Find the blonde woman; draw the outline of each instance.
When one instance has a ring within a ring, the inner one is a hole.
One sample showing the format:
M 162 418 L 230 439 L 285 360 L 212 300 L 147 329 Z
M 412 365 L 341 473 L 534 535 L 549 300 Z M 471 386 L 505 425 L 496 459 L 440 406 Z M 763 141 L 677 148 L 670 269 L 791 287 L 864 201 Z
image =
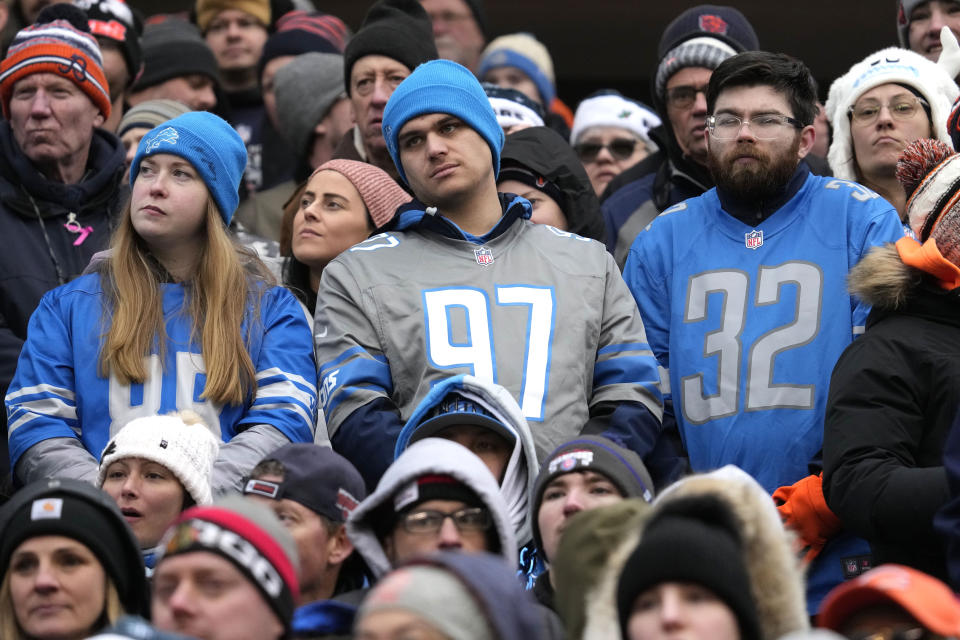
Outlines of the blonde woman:
M 247 157 L 241 138 L 224 120 L 205 112 L 189 112 L 159 126 L 143 137 L 130 169 L 132 196 L 112 240 L 110 255 L 93 272 L 46 294 L 31 319 L 26 340 L 6 401 L 9 415 L 11 461 L 22 483 L 43 477 L 67 477 L 96 481 L 97 457 L 120 427 L 138 417 L 192 409 L 223 442 L 213 470 L 214 494 L 239 487 L 240 478 L 265 455 L 288 441 L 311 441 L 316 407 L 316 371 L 309 321 L 290 292 L 275 285 L 261 262 L 234 243 L 226 228 L 238 203 L 237 191 Z
M 85 638 L 113 623 L 124 614 L 144 614 L 148 603 L 148 594 L 139 551 L 130 531 L 110 498 L 87 483 L 66 480 L 38 482 L 23 488 L 0 511 L 0 636 L 5 640 L 68 640 Z

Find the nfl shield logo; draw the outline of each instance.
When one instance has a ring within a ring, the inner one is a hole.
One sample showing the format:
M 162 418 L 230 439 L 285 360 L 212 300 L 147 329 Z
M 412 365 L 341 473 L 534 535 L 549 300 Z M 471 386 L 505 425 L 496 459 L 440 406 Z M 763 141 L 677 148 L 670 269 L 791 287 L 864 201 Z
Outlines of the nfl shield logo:
M 481 247 L 474 251 L 477 263 L 482 266 L 488 266 L 494 263 L 494 259 L 491 250 L 485 247 Z
M 754 230 L 745 234 L 745 246 L 749 249 L 755 250 L 763 245 L 763 234 L 762 230 Z

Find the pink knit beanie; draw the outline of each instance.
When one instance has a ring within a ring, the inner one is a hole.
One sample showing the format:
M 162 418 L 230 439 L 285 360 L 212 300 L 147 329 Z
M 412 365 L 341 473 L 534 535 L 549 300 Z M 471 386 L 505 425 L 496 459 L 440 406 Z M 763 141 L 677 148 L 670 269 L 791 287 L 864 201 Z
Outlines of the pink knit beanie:
M 406 192 L 383 170 L 371 164 L 347 159 L 334 159 L 323 164 L 314 171 L 311 178 L 321 171 L 328 170 L 336 171 L 346 177 L 358 191 L 376 227 L 381 227 L 392 218 L 397 208 L 411 200 L 412 196 Z

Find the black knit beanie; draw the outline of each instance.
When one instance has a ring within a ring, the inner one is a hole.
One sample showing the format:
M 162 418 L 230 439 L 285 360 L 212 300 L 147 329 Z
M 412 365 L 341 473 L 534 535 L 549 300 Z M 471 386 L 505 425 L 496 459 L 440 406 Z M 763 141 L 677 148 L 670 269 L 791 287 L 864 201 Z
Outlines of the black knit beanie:
M 622 637 L 627 640 L 628 623 L 636 598 L 646 590 L 666 582 L 686 582 L 698 584 L 708 589 L 730 608 L 737 619 L 741 640 L 761 640 L 759 621 L 747 571 L 745 553 L 737 522 L 727 503 L 713 494 L 677 498 L 665 503 L 647 524 L 639 543 L 626 562 L 621 573 L 617 590 L 617 602 Z
M 438 58 L 438 53 L 434 42 L 430 18 L 418 0 L 379 0 L 368 12 L 360 28 L 347 45 L 344 54 L 344 79 L 348 95 L 351 90 L 351 71 L 357 59 L 369 55 L 381 55 L 397 60 L 406 66 L 411 72 L 421 63 Z
M 6 574 L 13 552 L 23 541 L 40 536 L 62 536 L 76 540 L 86 546 L 95 555 L 115 586 L 126 613 L 147 615 L 149 611 L 149 599 L 142 556 L 138 544 L 113 499 L 89 483 L 63 479 L 42 481 L 30 484 L 18 491 L 0 510 L 0 582 Z
M 215 57 L 195 26 L 181 20 L 171 18 L 157 24 L 150 24 L 145 27 L 141 43 L 143 55 L 143 70 L 140 77 L 130 89 L 135 92 L 160 84 L 169 79 L 194 74 L 204 75 L 212 79 L 215 84 L 219 84 L 219 73 Z

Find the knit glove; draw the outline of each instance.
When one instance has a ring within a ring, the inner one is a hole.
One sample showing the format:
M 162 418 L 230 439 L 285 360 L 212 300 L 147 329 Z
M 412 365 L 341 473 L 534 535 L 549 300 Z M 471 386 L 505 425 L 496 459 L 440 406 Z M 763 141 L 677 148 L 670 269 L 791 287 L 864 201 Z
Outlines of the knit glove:
M 940 37 L 942 48 L 937 64 L 943 68 L 951 78 L 956 78 L 960 73 L 960 46 L 955 35 L 948 26 L 944 26 L 941 30 Z
M 778 488 L 773 494 L 773 498 L 785 526 L 793 530 L 797 534 L 796 551 L 807 565 L 818 555 L 828 541 L 842 529 L 841 522 L 826 504 L 822 489 L 822 474 L 806 476 L 792 485 Z

